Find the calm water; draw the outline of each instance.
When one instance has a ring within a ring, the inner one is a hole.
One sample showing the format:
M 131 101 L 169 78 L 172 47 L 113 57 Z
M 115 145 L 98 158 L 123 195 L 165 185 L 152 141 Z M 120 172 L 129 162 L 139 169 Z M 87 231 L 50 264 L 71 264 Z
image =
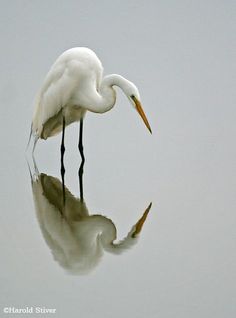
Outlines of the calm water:
M 117 9 L 115 4 L 105 1 L 97 8 L 88 2 L 81 4 L 71 1 L 71 7 L 65 3 L 56 8 L 55 2 L 48 3 L 47 11 L 43 2 L 14 1 L 3 6 L 1 35 L 2 46 L 0 98 L 1 138 L 0 172 L 1 222 L 1 293 L 0 315 L 4 317 L 3 308 L 43 307 L 56 309 L 56 313 L 43 316 L 66 317 L 160 317 L 164 318 L 181 317 L 234 317 L 236 312 L 235 303 L 235 209 L 235 153 L 235 95 L 232 47 L 234 43 L 233 19 L 234 3 L 199 2 L 195 4 L 154 2 L 150 8 L 142 0 L 139 5 L 129 0 L 125 10 Z M 66 200 L 64 204 L 60 172 L 60 135 L 38 144 L 35 155 L 38 169 L 36 175 L 31 156 L 27 155 L 33 179 L 33 190 L 25 153 L 32 112 L 32 100 L 51 63 L 63 50 L 76 45 L 86 45 L 94 49 L 104 63 L 105 73 L 120 73 L 135 82 L 140 90 L 144 108 L 153 130 L 152 137 L 120 91 L 117 106 L 105 115 L 87 114 L 85 121 L 84 142 L 86 159 L 83 178 L 84 202 L 80 200 L 78 171 L 80 164 L 80 156 L 77 148 L 78 136 L 78 124 L 73 125 L 66 130 L 65 179 Z M 134 229 L 151 201 L 152 205 L 138 239 L 133 237 Z M 116 228 L 119 246 L 109 245 Z M 92 26 L 91 21 L 97 21 L 97 27 Z M 115 41 L 111 47 L 111 38 Z

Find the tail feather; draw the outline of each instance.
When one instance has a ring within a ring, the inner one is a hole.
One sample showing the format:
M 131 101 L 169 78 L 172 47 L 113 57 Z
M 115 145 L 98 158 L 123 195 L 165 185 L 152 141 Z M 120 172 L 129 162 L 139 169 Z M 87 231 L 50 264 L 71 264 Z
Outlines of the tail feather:
M 32 124 L 31 125 L 31 126 L 29 138 L 26 148 L 26 152 L 27 151 L 31 140 L 32 136 L 34 136 L 34 141 L 33 145 L 32 154 L 34 154 L 34 152 L 37 142 L 39 138 L 38 135 L 33 133 Z
M 27 151 L 28 148 L 31 140 L 32 134 L 32 125 L 31 123 L 30 133 L 28 141 L 26 148 Z
M 39 138 L 36 134 L 34 138 L 34 143 L 32 151 L 32 155 L 34 155 L 35 148 L 38 140 Z

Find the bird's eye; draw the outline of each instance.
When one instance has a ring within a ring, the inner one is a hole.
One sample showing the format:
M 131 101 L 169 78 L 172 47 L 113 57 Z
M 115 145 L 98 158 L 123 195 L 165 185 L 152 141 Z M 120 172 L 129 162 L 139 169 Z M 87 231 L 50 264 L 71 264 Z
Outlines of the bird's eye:
M 133 95 L 129 96 L 133 99 L 135 99 L 135 96 Z

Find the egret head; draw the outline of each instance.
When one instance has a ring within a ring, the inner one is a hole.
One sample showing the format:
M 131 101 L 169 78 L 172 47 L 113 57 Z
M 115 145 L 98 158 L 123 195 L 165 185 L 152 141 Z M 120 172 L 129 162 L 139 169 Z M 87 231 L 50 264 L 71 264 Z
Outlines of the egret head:
M 133 107 L 134 107 L 141 117 L 144 123 L 148 129 L 151 134 L 152 132 L 150 125 L 144 112 L 141 104 L 140 95 L 138 90 L 136 86 L 131 82 L 130 81 L 126 87 L 125 92 L 125 93 L 130 101 Z

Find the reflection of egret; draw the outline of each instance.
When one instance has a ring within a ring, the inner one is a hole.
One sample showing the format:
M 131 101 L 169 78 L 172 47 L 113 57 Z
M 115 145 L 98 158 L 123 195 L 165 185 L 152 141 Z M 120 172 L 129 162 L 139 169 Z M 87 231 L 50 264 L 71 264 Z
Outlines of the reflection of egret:
M 103 113 L 109 111 L 114 106 L 116 99 L 116 93 L 113 87 L 117 86 L 121 88 L 141 117 L 151 133 L 150 126 L 141 105 L 139 92 L 136 86 L 131 82 L 119 75 L 114 74 L 103 77 L 103 68 L 101 62 L 93 51 L 87 48 L 76 47 L 65 51 L 55 62 L 48 73 L 35 101 L 35 110 L 32 123 L 32 132 L 35 137 L 35 146 L 38 139 L 46 139 L 57 134 L 62 131 L 62 138 L 61 151 L 64 155 L 64 131 L 66 126 L 76 121 L 80 121 L 80 130 L 79 149 L 83 158 L 82 134 L 83 126 L 83 118 L 87 110 L 96 113 Z
M 56 178 L 45 174 L 41 174 L 32 179 L 32 184 L 33 194 L 37 216 L 44 237 L 53 254 L 55 260 L 64 268 L 69 272 L 75 274 L 82 274 L 90 271 L 97 265 L 102 256 L 104 250 L 115 254 L 119 254 L 136 243 L 140 232 L 151 207 L 151 203 L 148 207 L 143 215 L 139 220 L 132 228 L 126 237 L 122 241 L 115 242 L 117 233 L 114 223 L 108 218 L 101 215 L 89 215 L 85 202 L 73 196 L 65 186 L 65 191 L 66 199 L 64 204 L 62 198 L 62 183 Z

